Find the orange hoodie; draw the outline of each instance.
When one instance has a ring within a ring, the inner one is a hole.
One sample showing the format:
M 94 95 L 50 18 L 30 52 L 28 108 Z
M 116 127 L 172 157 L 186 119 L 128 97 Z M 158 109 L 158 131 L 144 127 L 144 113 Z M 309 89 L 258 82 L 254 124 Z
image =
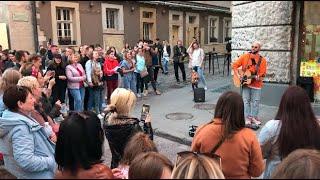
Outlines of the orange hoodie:
M 232 69 L 235 71 L 240 67 L 242 66 L 242 69 L 243 71 L 248 63 L 248 67 L 247 68 L 252 74 L 256 72 L 256 70 L 255 65 L 252 65 L 251 57 L 252 58 L 254 59 L 256 64 L 258 64 L 258 63 L 260 56 L 259 54 L 246 53 L 242 55 L 236 60 L 236 61 L 232 63 Z M 264 76 L 266 75 L 266 71 L 267 63 L 265 58 L 263 56 L 261 62 L 259 69 L 259 72 L 256 74 L 260 77 Z M 249 87 L 257 89 L 261 89 L 263 85 L 263 83 L 262 78 L 258 79 L 260 80 L 252 79 L 252 83 L 249 85 L 247 86 Z

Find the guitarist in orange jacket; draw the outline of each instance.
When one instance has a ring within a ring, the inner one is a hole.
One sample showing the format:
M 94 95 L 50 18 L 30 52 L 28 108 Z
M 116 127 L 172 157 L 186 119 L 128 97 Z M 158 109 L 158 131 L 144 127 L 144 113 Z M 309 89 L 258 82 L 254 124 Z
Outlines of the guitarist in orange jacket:
M 266 74 L 266 68 L 267 64 L 266 59 L 259 54 L 261 47 L 261 43 L 257 42 L 252 43 L 252 48 L 251 52 L 246 53 L 240 56 L 236 61 L 232 63 L 232 68 L 234 72 L 234 76 L 236 76 L 243 80 L 243 75 L 239 75 L 238 68 L 242 66 L 242 71 L 250 71 L 251 75 L 255 76 L 251 79 L 251 83 L 243 85 L 242 95 L 244 103 L 244 108 L 246 120 L 246 125 L 253 123 L 259 125 L 261 124 L 261 121 L 258 119 L 259 107 L 261 96 L 261 89 L 263 86 L 263 78 Z

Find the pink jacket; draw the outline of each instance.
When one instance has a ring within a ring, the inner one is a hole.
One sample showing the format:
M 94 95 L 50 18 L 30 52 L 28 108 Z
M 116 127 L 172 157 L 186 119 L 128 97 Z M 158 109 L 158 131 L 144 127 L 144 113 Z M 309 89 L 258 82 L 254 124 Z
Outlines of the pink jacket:
M 76 63 L 78 64 L 71 64 L 66 67 L 66 74 L 68 82 L 67 86 L 68 86 L 69 89 L 79 89 L 80 87 L 81 82 L 84 82 L 86 79 L 85 71 L 80 63 Z M 82 76 L 81 77 L 79 73 L 76 68 L 76 66 L 82 72 Z

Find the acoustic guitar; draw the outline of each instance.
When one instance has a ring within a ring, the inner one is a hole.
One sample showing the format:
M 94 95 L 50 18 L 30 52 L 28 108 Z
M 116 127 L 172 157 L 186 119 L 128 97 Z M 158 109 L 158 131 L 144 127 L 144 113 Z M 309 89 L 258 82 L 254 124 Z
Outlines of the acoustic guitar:
M 242 85 L 247 85 L 251 84 L 252 80 L 253 79 L 257 77 L 256 75 L 252 75 L 250 71 L 248 69 L 245 71 L 241 70 L 243 69 L 239 69 L 237 70 L 239 75 L 243 77 L 241 78 L 236 75 L 236 73 L 234 73 L 233 78 L 234 85 L 237 87 L 240 87 Z

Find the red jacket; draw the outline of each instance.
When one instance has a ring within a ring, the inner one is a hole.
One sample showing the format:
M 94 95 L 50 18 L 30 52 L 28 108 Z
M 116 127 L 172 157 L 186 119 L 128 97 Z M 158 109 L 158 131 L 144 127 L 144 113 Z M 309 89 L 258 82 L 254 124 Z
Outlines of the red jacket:
M 118 66 L 119 66 L 119 64 L 117 60 L 118 59 L 109 58 L 111 57 L 106 57 L 104 63 L 104 67 L 103 71 L 106 76 L 113 76 L 111 75 L 116 74 L 116 71 L 113 69 Z

